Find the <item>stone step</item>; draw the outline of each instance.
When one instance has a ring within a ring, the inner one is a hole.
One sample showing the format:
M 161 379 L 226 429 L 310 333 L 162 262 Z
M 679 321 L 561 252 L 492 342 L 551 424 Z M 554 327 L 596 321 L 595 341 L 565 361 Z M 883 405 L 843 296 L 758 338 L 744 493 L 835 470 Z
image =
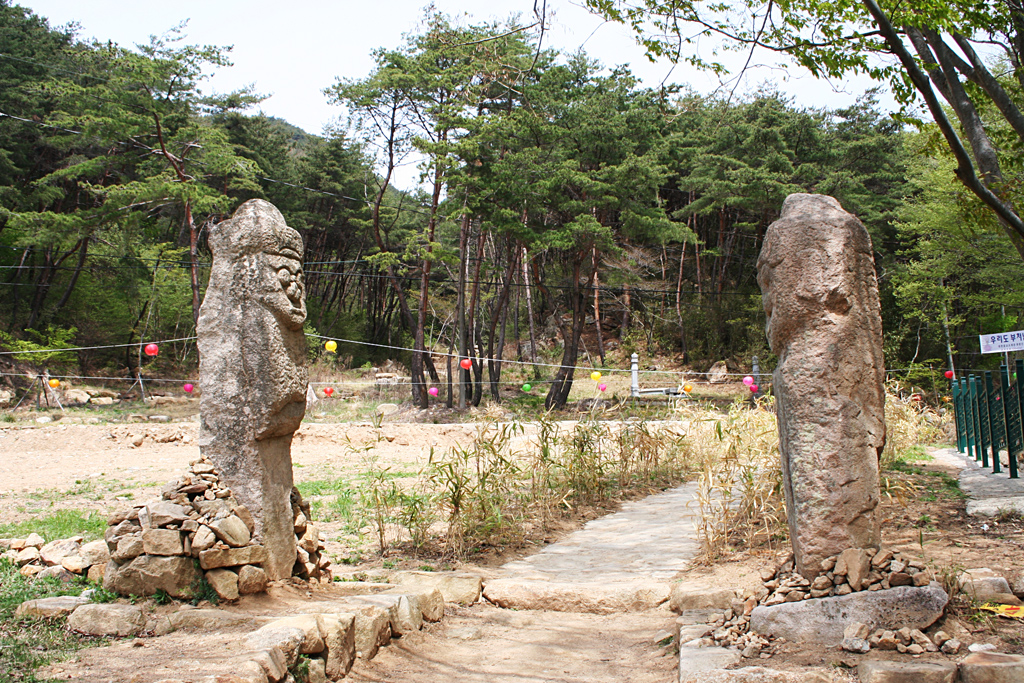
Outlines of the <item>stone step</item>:
M 670 584 L 653 581 L 635 581 L 627 583 L 580 583 L 553 581 L 534 581 L 516 578 L 505 578 L 486 581 L 482 595 L 490 602 L 500 607 L 527 610 L 541 610 L 603 614 L 640 611 L 653 609 L 669 600 Z
M 164 637 L 133 641 L 149 650 L 150 661 L 169 661 L 182 646 L 178 640 L 191 638 L 184 670 L 172 676 L 169 671 L 134 663 L 134 672 L 147 672 L 149 680 L 164 683 L 177 683 L 186 672 L 190 681 L 215 683 L 230 675 L 235 683 L 277 683 L 284 680 L 300 654 L 308 658 L 311 681 L 339 680 L 347 674 L 356 658 L 371 659 L 393 638 L 421 629 L 424 623 L 443 619 L 445 600 L 440 590 L 432 586 L 414 585 L 361 595 L 341 595 L 303 605 L 292 614 L 270 617 L 229 610 L 184 608 L 172 613 L 148 618 L 141 606 L 116 603 L 105 604 L 89 603 L 76 606 L 69 616 L 69 628 L 84 634 L 128 637 L 151 633 Z M 138 653 L 124 641 L 111 647 L 106 657 L 119 657 L 131 662 Z M 201 648 L 195 647 L 194 637 L 176 631 L 204 632 Z M 25 603 L 24 613 L 31 614 L 41 608 L 36 604 Z

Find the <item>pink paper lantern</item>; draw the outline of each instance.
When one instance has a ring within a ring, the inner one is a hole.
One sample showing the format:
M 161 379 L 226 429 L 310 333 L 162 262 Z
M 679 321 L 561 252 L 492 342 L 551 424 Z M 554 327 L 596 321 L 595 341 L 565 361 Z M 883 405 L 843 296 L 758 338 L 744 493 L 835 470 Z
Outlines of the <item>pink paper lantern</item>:
M 439 392 L 438 388 L 436 387 L 430 387 L 428 390 L 428 394 L 433 397 L 434 397 L 438 396 Z
M 749 375 L 744 377 L 742 381 L 745 385 L 749 387 L 749 386 L 753 385 L 754 381 L 755 380 Z
M 606 391 L 607 387 L 608 386 L 604 383 L 602 383 L 598 385 L 598 389 L 602 392 Z
M 183 390 L 187 393 L 192 393 L 192 392 L 194 388 L 193 384 L 189 383 L 185 383 L 183 386 Z

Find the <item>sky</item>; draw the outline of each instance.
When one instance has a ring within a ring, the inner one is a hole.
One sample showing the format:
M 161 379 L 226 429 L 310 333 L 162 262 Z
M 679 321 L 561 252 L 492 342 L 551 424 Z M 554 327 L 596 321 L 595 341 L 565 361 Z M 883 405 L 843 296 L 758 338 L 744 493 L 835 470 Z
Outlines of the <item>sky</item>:
M 252 83 L 267 98 L 259 107 L 265 114 L 283 119 L 311 133 L 320 134 L 328 124 L 344 120 L 344 110 L 329 104 L 322 92 L 339 78 L 360 79 L 373 70 L 372 49 L 402 45 L 404 33 L 417 31 L 427 0 L 360 0 L 299 0 L 292 2 L 257 0 L 181 0 L 163 3 L 110 0 L 14 0 L 58 26 L 77 21 L 81 39 L 95 38 L 128 46 L 149 42 L 150 35 L 159 35 L 187 20 L 186 34 L 188 43 L 234 46 L 230 56 L 235 66 L 218 71 L 207 86 L 214 91 L 226 92 Z M 709 93 L 722 85 L 715 79 L 685 66 L 649 62 L 628 29 L 601 20 L 569 0 L 547 0 L 552 26 L 545 38 L 546 46 L 570 53 L 582 49 L 606 66 L 629 65 L 645 86 L 656 87 L 663 82 L 689 85 L 698 92 Z M 814 79 L 795 67 L 788 70 L 777 65 L 752 70 L 736 91 L 741 95 L 769 81 L 802 106 L 835 108 L 850 105 L 874 83 L 864 77 L 841 84 L 838 92 L 834 85 Z M 436 8 L 468 23 L 504 20 L 518 12 L 524 23 L 532 23 L 533 0 L 434 0 Z M 732 54 L 726 64 L 738 71 L 747 55 Z M 398 184 L 408 187 L 415 183 L 415 169 L 408 169 Z M 892 104 L 888 98 L 882 98 L 883 107 Z

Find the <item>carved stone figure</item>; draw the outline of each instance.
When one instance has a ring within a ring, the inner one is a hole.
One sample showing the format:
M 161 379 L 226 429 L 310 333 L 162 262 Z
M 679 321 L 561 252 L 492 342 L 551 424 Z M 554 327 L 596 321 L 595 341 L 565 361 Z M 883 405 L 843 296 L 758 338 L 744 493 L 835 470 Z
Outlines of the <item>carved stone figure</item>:
M 879 496 L 879 459 L 885 443 L 882 331 L 876 278 L 869 235 L 859 219 L 843 210 L 838 201 L 825 195 L 793 194 L 784 201 L 781 217 L 768 228 L 757 266 L 771 349 L 779 358 L 774 381 L 788 521 L 797 571 L 810 580 L 817 575 L 821 560 L 850 548 L 873 548 L 880 543 Z
M 253 199 L 240 206 L 231 219 L 212 227 L 208 242 L 213 255 L 211 276 L 198 321 L 198 344 L 200 356 L 201 420 L 200 445 L 202 454 L 220 468 L 220 480 L 252 514 L 256 535 L 267 549 L 268 558 L 263 567 L 271 580 L 290 577 L 296 557 L 296 542 L 290 498 L 293 484 L 290 450 L 292 436 L 304 416 L 307 383 L 306 344 L 302 328 L 306 317 L 302 263 L 303 244 L 299 233 L 288 227 L 279 211 L 267 201 Z

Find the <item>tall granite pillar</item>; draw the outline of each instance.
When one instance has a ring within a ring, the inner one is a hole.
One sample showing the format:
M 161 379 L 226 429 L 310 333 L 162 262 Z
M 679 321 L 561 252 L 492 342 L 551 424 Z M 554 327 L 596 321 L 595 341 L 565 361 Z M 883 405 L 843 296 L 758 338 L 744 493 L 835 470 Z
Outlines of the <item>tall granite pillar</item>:
M 849 548 L 878 547 L 880 541 L 879 496 L 879 459 L 885 443 L 884 400 L 884 366 L 879 299 L 870 238 L 862 223 L 830 196 L 793 193 L 784 201 L 781 217 L 768 228 L 757 266 L 770 346 L 779 359 L 774 382 L 788 522 L 797 570 L 808 579 L 818 574 L 821 560 Z
M 264 569 L 271 580 L 290 577 L 296 558 L 294 520 L 290 498 L 293 484 L 290 448 L 293 435 L 304 416 L 308 373 L 306 366 L 307 349 L 302 327 L 306 317 L 302 263 L 303 244 L 299 233 L 288 227 L 279 211 L 267 201 L 253 199 L 240 206 L 231 219 L 212 227 L 208 242 L 213 255 L 212 273 L 198 320 L 198 343 L 200 358 L 201 418 L 200 449 L 220 469 L 220 480 L 252 514 L 256 533 L 269 554 Z

